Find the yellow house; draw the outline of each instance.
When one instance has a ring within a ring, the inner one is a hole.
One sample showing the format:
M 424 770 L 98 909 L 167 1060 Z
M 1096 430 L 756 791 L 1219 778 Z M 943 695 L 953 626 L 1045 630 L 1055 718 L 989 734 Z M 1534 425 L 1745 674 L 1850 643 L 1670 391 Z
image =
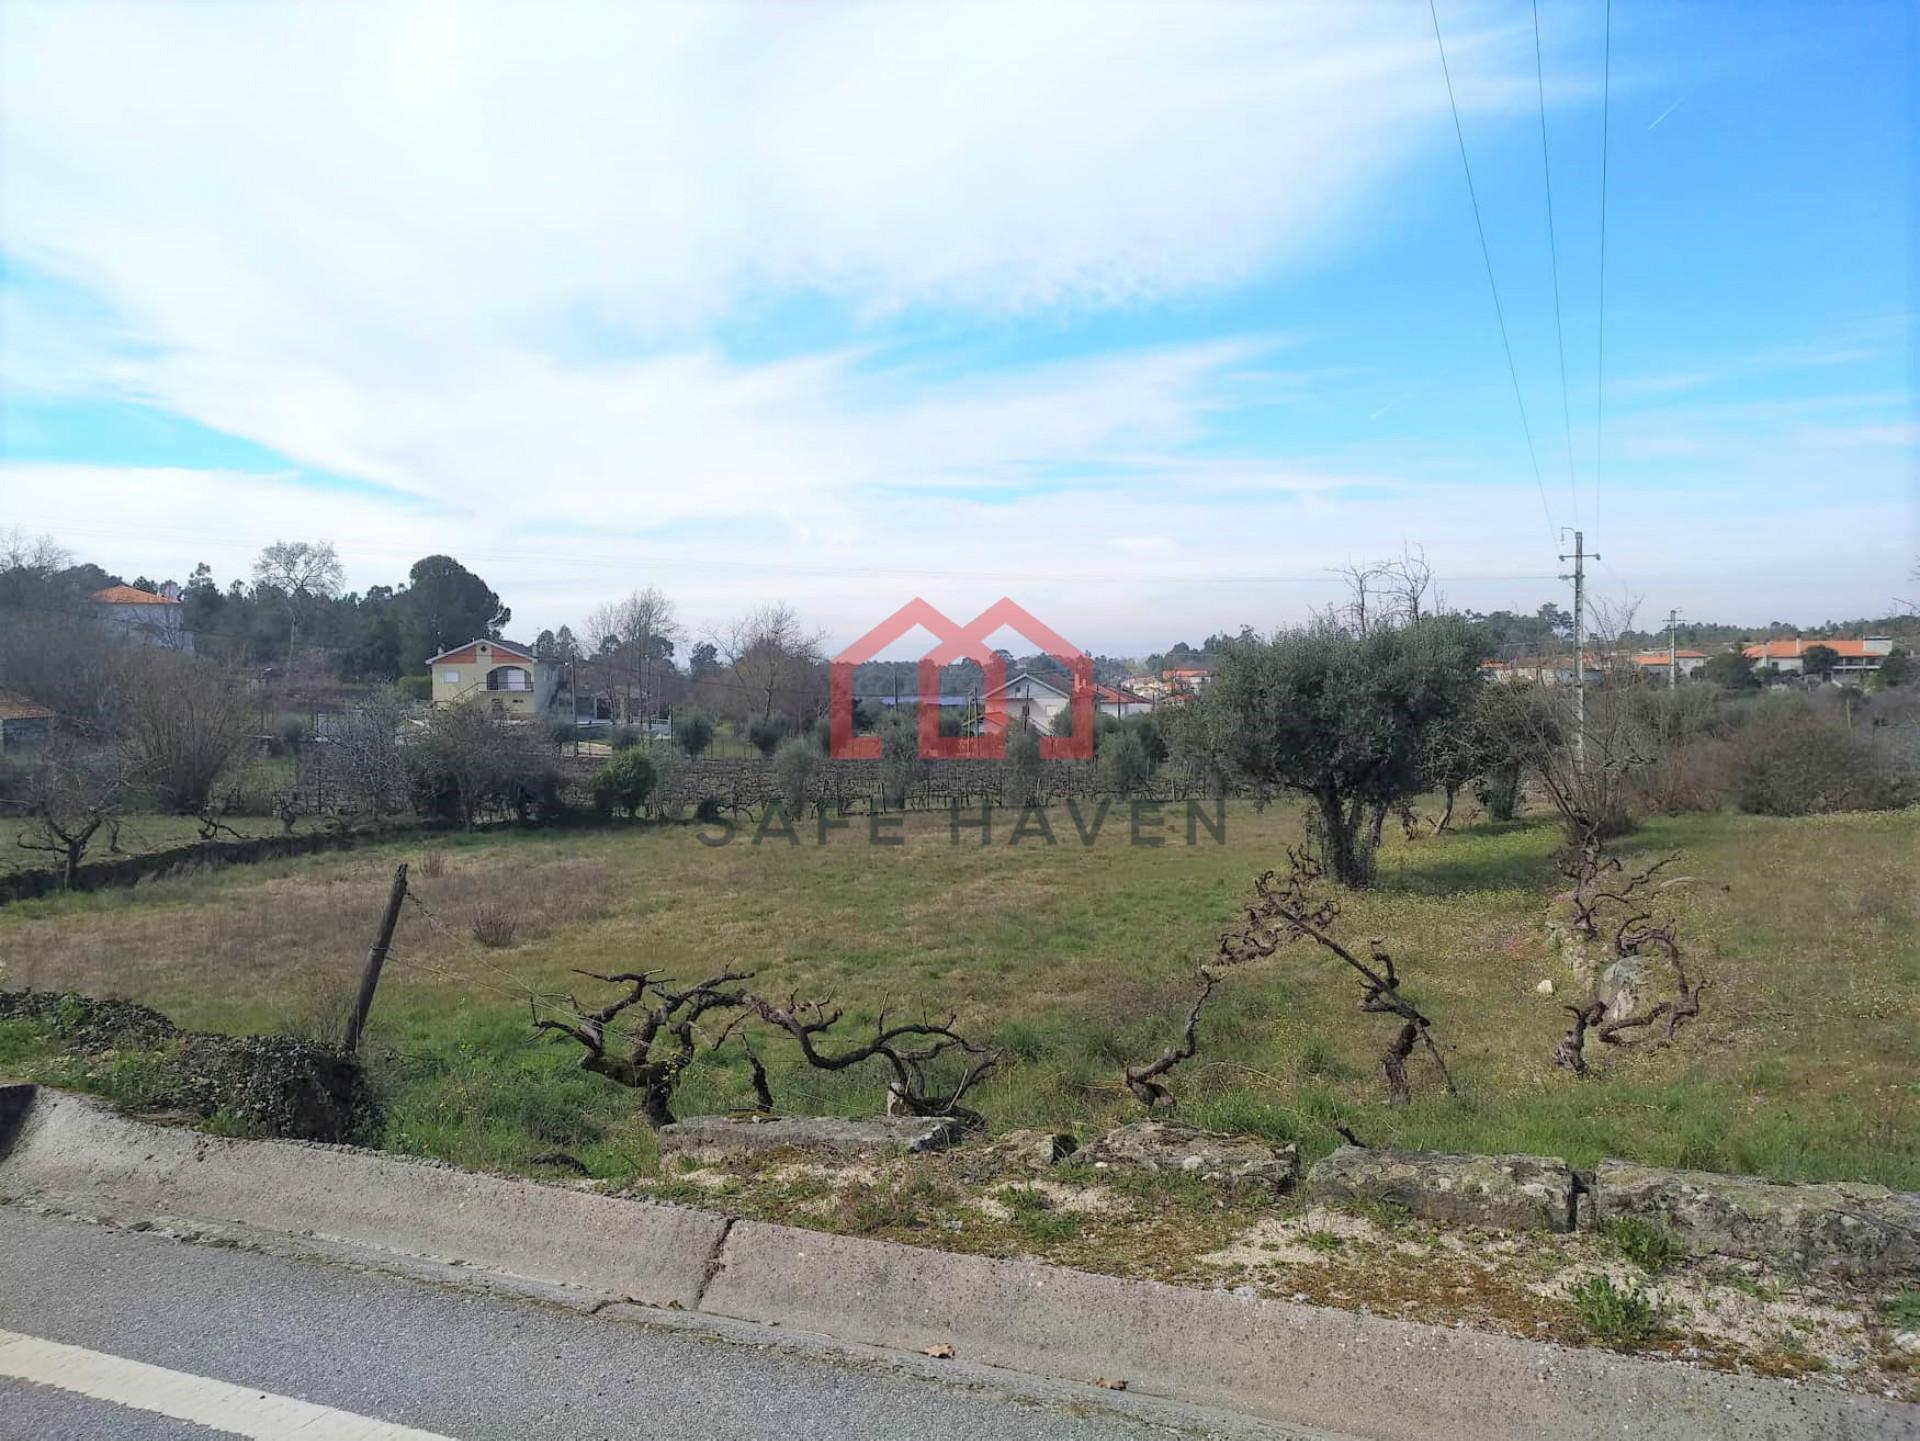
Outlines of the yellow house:
M 525 648 L 500 640 L 478 639 L 430 658 L 431 698 L 435 705 L 474 700 L 486 705 L 493 714 L 506 718 L 537 719 L 552 701 L 557 677 L 552 667 L 539 660 Z

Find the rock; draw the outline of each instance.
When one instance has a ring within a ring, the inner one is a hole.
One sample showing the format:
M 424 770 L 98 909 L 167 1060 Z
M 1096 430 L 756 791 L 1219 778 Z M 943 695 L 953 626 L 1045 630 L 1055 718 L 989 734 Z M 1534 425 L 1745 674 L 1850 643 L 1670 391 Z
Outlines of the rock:
M 964 1136 L 964 1127 L 953 1118 L 896 1116 L 867 1118 L 692 1116 L 662 1128 L 657 1135 L 661 1155 L 686 1155 L 706 1163 L 790 1147 L 847 1154 L 897 1149 L 913 1152 L 939 1151 L 955 1144 Z
M 1225 1184 L 1256 1183 L 1282 1191 L 1292 1188 L 1299 1167 L 1294 1145 L 1277 1146 L 1260 1138 L 1217 1133 L 1167 1122 L 1141 1121 L 1115 1128 L 1080 1151 L 1079 1157 L 1096 1165 L 1153 1172 L 1178 1172 Z
M 1317 1202 L 1361 1201 L 1392 1204 L 1420 1217 L 1442 1223 L 1492 1229 L 1566 1232 L 1573 1228 L 1575 1181 L 1571 1169 L 1558 1158 L 1517 1155 L 1483 1156 L 1344 1146 L 1311 1167 L 1305 1190 Z
M 1906 1330 L 1895 1333 L 1890 1340 L 1894 1350 L 1911 1355 L 1920 1355 L 1920 1330 Z
M 1552 978 L 1541 980 L 1534 988 L 1537 994 L 1544 996 L 1552 996 L 1555 992 L 1555 986 Z
M 1834 1273 L 1856 1280 L 1920 1276 L 1920 1195 L 1863 1183 L 1783 1184 L 1747 1177 L 1643 1166 L 1623 1161 L 1603 1160 L 1595 1175 L 1595 1214 L 1600 1223 L 1631 1216 L 1664 1227 L 1691 1254 L 1730 1256 Z
M 1037 1170 L 1049 1169 L 1078 1150 L 1078 1140 L 1070 1134 L 1030 1129 L 1017 1129 L 999 1137 L 983 1150 L 984 1154 L 1006 1162 Z
M 1607 966 L 1600 976 L 1595 992 L 1595 998 L 1605 1004 L 1607 1020 L 1623 1020 L 1631 1017 L 1641 1010 L 1647 991 L 1646 967 L 1640 958 L 1629 956 L 1620 959 Z

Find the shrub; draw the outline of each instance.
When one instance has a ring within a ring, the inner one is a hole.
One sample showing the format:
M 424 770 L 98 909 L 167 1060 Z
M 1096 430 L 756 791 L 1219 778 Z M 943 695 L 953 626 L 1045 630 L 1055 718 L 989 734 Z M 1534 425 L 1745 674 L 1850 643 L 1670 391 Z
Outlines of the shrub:
M 900 806 L 920 774 L 919 737 L 915 717 L 897 708 L 888 713 L 881 725 L 881 771 L 883 793 L 887 804 Z
M 675 714 L 671 724 L 674 739 L 687 756 L 697 758 L 709 748 L 713 739 L 714 727 L 712 719 L 701 711 L 691 710 Z
M 476 705 L 456 704 L 437 708 L 422 731 L 406 747 L 405 762 L 415 807 L 420 814 L 458 822 L 469 827 L 489 815 L 512 813 L 525 818 L 546 818 L 559 809 L 561 778 L 549 768 L 546 748 L 522 729 L 496 723 Z
M 1584 1326 L 1595 1339 L 1617 1343 L 1635 1341 L 1651 1335 L 1657 1327 L 1657 1314 L 1653 1303 L 1639 1287 L 1620 1288 L 1606 1275 L 1595 1275 L 1571 1288 L 1569 1296 Z
M 1913 777 L 1893 738 L 1876 739 L 1832 717 L 1822 715 L 1802 697 L 1770 696 L 1732 742 L 1729 763 L 1736 777 L 1734 799 L 1741 811 L 1778 816 L 1793 816 L 1850 810 L 1892 809 L 1905 803 L 1914 793 Z
M 770 758 L 788 733 L 789 728 L 783 715 L 776 713 L 770 716 L 754 719 L 748 724 L 747 735 L 748 742 L 765 758 Z
M 1019 731 L 1008 737 L 1002 764 L 1002 797 L 1004 803 L 1013 806 L 1026 806 L 1035 802 L 1042 773 L 1042 762 L 1039 739 L 1029 732 Z
M 634 747 L 617 751 L 601 769 L 594 781 L 595 805 L 604 813 L 623 812 L 630 817 L 637 815 L 653 791 L 656 775 L 652 759 L 644 748 Z
M 197 661 L 170 651 L 152 650 L 130 661 L 127 679 L 140 703 L 128 708 L 126 735 L 144 782 L 152 787 L 162 808 L 182 814 L 193 814 L 209 806 L 215 785 L 245 743 L 251 710 L 246 693 L 210 662 Z
M 1107 788 L 1123 796 L 1130 796 L 1146 785 L 1151 776 L 1152 766 L 1141 738 L 1136 732 L 1122 731 L 1113 738 L 1099 758 L 1101 780 Z
M 406 675 L 399 678 L 394 686 L 404 700 L 415 702 L 424 702 L 431 699 L 431 677 L 420 675 Z
M 798 817 L 803 814 L 807 802 L 809 784 L 819 758 L 815 744 L 805 737 L 794 737 L 780 745 L 773 759 L 775 786 L 789 817 Z
M 578 728 L 573 720 L 564 718 L 552 720 L 549 729 L 549 740 L 557 747 L 564 747 L 576 742 L 578 735 Z
M 651 809 L 656 816 L 678 819 L 683 809 L 683 780 L 689 765 L 688 756 L 678 745 L 658 743 L 647 746 L 647 753 L 654 766 L 654 782 L 650 796 Z
M 504 902 L 490 901 L 482 904 L 475 912 L 472 919 L 472 933 L 477 941 L 488 948 L 499 949 L 511 946 L 517 927 L 517 914 Z
M 609 747 L 612 752 L 619 753 L 632 749 L 642 743 L 643 735 L 639 728 L 631 725 L 623 725 L 611 729 L 609 735 Z
M 418 873 L 428 879 L 439 879 L 445 875 L 447 868 L 446 852 L 436 848 L 427 850 L 422 856 L 417 865 Z
M 1651 1275 L 1664 1271 L 1682 1256 L 1681 1249 L 1672 1234 L 1659 1225 L 1634 1217 L 1622 1217 L 1608 1223 L 1604 1229 L 1605 1236 L 1624 1257 Z

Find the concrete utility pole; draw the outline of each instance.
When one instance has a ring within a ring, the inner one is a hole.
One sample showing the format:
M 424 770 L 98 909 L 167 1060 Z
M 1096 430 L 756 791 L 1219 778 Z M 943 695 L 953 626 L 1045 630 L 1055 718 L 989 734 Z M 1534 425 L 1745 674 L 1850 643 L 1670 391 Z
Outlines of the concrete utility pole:
M 1574 530 L 1574 553 L 1559 555 L 1562 561 L 1573 560 L 1573 573 L 1560 577 L 1573 583 L 1574 658 L 1573 663 L 1576 693 L 1577 722 L 1575 738 L 1576 765 L 1584 771 L 1586 718 L 1585 681 L 1584 565 L 1587 558 L 1599 559 L 1599 553 L 1585 553 L 1583 531 Z
M 1678 672 L 1677 663 L 1677 626 L 1680 619 L 1676 608 L 1671 608 L 1668 619 L 1669 627 L 1669 683 L 1670 689 L 1677 687 Z

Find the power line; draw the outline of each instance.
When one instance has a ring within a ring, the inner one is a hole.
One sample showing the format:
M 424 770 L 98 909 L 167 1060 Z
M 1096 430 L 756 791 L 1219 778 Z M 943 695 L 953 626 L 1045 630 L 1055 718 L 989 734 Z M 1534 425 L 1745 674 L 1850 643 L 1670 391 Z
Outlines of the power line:
M 1471 169 L 1434 0 L 1429 0 L 1429 7 L 1475 223 L 1506 360 L 1524 433 L 1531 466 L 1550 538 L 1557 543 L 1558 533 L 1546 494 L 1505 321 Z
M 1604 386 L 1606 259 L 1610 108 L 1611 0 L 1606 0 L 1603 72 L 1603 133 L 1599 231 L 1598 349 L 1596 371 L 1596 405 L 1595 472 L 1592 509 L 1594 528 L 1598 530 L 1600 519 Z
M 1566 367 L 1561 299 L 1558 275 L 1556 230 L 1554 220 L 1551 176 L 1544 92 L 1544 72 L 1538 6 L 1538 0 L 1531 0 L 1536 48 L 1536 71 L 1542 156 L 1555 317 L 1557 347 L 1565 433 L 1570 505 L 1575 523 L 1579 520 L 1576 474 L 1571 436 L 1570 405 Z
M 1060 584 L 1093 584 L 1112 580 L 1116 572 L 1061 572 L 1026 570 L 938 569 L 914 566 L 885 567 L 829 563 L 811 564 L 737 559 L 679 552 L 667 554 L 633 550 L 623 552 L 574 550 L 542 551 L 519 548 L 495 550 L 465 548 L 464 553 L 471 560 L 549 560 L 577 566 L 581 563 L 639 566 L 662 570 L 745 570 L 757 573 L 813 575 L 835 578 L 852 574 L 909 579 L 1011 580 Z M 1140 584 L 1294 584 L 1324 586 L 1329 581 L 1325 572 L 1296 574 L 1227 572 L 1155 574 L 1128 570 L 1125 578 Z M 114 538 L 143 538 L 168 534 L 188 540 L 253 544 L 253 538 L 198 529 L 76 527 L 43 520 L 33 520 L 62 534 Z M 359 540 L 346 542 L 348 555 L 413 554 L 414 547 Z M 1538 574 L 1485 574 L 1451 577 L 1456 582 L 1543 581 L 1557 577 Z

